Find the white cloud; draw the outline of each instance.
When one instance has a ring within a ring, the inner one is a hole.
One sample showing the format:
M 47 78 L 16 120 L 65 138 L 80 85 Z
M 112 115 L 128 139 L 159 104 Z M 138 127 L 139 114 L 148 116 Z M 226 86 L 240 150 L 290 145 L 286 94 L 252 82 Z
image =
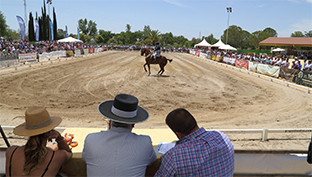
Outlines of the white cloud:
M 292 33 L 296 31 L 307 32 L 311 30 L 312 28 L 312 19 L 301 19 L 301 20 L 294 24 L 291 24 L 288 29 L 280 31 L 278 31 L 278 36 L 281 37 L 290 37 L 291 33 Z
M 311 3 L 312 3 L 312 0 L 306 0 L 306 2 Z
M 187 7 L 185 5 L 181 3 L 176 0 L 163 0 L 165 2 L 176 6 L 183 7 Z

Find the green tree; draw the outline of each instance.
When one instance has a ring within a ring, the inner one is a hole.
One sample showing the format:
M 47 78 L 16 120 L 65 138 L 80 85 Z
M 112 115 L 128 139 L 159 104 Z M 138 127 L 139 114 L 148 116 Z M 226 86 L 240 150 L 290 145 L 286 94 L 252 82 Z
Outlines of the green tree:
M 35 37 L 34 26 L 34 22 L 33 17 L 31 11 L 29 14 L 28 32 L 28 35 L 29 41 L 35 41 Z
M 304 37 L 304 34 L 300 31 L 296 31 L 290 35 L 292 36 L 290 37 Z
M 207 37 L 205 37 L 205 39 L 208 43 L 212 45 L 216 43 L 217 42 L 219 41 L 215 38 L 214 38 L 213 34 L 211 34 Z
M 58 39 L 62 39 L 65 38 L 65 31 L 62 29 L 58 29 L 57 32 Z
M 270 36 L 271 37 L 277 37 L 277 33 L 276 30 L 273 29 L 269 27 L 268 27 L 263 30 L 263 31 L 268 33 Z
M 7 26 L 5 18 L 1 11 L 0 12 L 0 37 L 3 36 L 5 36 L 7 33 L 7 27 L 9 26 Z
M 311 30 L 307 32 L 306 31 L 304 36 L 307 37 L 312 37 L 312 30 Z
M 143 31 L 143 40 L 147 40 L 148 39 L 150 34 L 152 30 L 151 30 L 149 25 L 146 26 L 145 24 Z
M 55 9 L 53 6 L 53 28 L 54 40 L 58 40 L 59 38 L 58 39 L 57 26 L 57 21 L 56 16 Z M 53 0 L 49 0 L 51 1 Z
M 173 45 L 174 44 L 174 40 L 175 40 L 173 35 L 170 31 L 169 33 L 161 34 L 162 41 L 162 45 Z
M 96 28 L 97 24 L 94 21 L 90 20 L 89 21 L 85 18 L 86 19 L 79 19 L 78 22 L 79 29 L 83 34 L 88 35 L 94 37 L 97 35 L 97 26 Z
M 104 43 L 104 39 L 99 33 L 95 38 L 96 43 Z
M 5 38 L 9 40 L 18 40 L 20 38 L 20 34 L 16 31 L 9 29 L 7 29 L 6 33 Z
M 88 28 L 89 34 L 88 35 L 93 37 L 94 38 L 97 34 L 97 26 L 96 28 L 97 24 L 94 22 L 96 21 L 89 20 L 88 24 Z
M 185 42 L 188 41 L 184 36 L 180 35 L 181 36 L 174 37 L 175 41 L 175 47 L 185 47 Z
M 107 43 L 109 39 L 111 39 L 114 35 L 114 34 L 110 32 L 112 31 L 99 30 L 99 35 L 101 35 L 103 39 L 103 43 Z
M 87 35 L 89 31 L 88 30 L 88 22 L 86 18 L 83 20 L 84 19 L 80 19 L 78 20 L 79 32 L 80 30 L 83 34 Z
M 148 35 L 147 41 L 150 42 L 149 44 L 155 45 L 158 40 L 159 40 L 160 36 L 160 32 L 157 30 L 151 30 L 149 34 Z
M 91 41 L 91 37 L 90 36 L 83 33 L 81 34 L 80 35 L 80 40 L 81 40 L 85 43 L 89 43 Z
M 248 43 L 248 38 L 250 34 L 250 33 L 244 30 L 240 27 L 235 25 L 233 25 L 228 28 L 228 43 L 228 44 L 236 48 L 242 48 L 242 47 L 247 45 Z M 224 29 L 224 33 L 221 37 L 222 41 L 225 41 L 226 35 L 227 35 L 227 31 L 225 30 Z

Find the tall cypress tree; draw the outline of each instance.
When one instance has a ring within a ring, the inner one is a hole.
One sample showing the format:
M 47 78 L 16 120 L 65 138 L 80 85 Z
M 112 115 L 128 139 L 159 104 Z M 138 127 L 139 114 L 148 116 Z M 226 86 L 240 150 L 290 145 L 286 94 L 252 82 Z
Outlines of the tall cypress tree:
M 29 16 L 28 31 L 29 42 L 30 41 L 35 41 L 34 28 L 34 23 L 32 14 L 30 11 Z
M 57 34 L 57 23 L 55 9 L 53 6 L 53 28 L 54 40 L 57 40 L 58 39 Z

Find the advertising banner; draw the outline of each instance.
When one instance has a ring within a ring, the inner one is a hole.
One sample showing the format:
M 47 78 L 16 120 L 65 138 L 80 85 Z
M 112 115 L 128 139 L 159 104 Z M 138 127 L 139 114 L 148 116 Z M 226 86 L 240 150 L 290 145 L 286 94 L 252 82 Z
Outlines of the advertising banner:
M 280 68 L 279 66 L 275 66 L 264 64 L 259 63 L 257 66 L 257 73 L 264 74 L 270 76 L 276 77 L 276 78 L 278 77 L 280 72 Z
M 225 57 L 223 57 L 223 62 L 229 64 L 234 65 L 235 63 L 236 58 L 235 60 L 235 58 Z
M 242 68 L 244 68 L 248 70 L 248 65 L 249 61 L 245 60 L 236 59 L 235 62 L 235 66 Z
M 258 64 L 257 62 L 249 62 L 249 71 L 256 72 L 257 72 L 257 68 Z
M 24 42 L 25 39 L 25 25 L 24 21 L 20 16 L 16 16 L 17 18 L 18 23 L 20 28 L 21 38 Z
M 69 37 L 68 36 L 68 32 L 67 25 L 65 25 L 65 38 Z
M 37 54 L 35 53 L 30 53 L 26 54 L 19 54 L 19 59 L 21 62 L 25 62 L 28 61 L 26 62 L 35 61 L 37 60 Z
M 35 33 L 36 41 L 39 41 L 39 24 L 37 20 L 35 18 Z
M 51 20 L 49 20 L 50 30 L 50 40 L 53 41 L 54 40 L 53 29 L 53 24 Z
M 311 87 L 312 87 L 312 72 L 306 71 L 299 71 L 296 81 L 297 84 L 305 85 Z

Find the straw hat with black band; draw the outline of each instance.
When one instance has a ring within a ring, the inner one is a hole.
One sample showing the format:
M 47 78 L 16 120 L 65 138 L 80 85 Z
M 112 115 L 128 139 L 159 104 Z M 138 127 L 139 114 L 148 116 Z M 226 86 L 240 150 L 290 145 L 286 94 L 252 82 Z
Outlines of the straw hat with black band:
M 98 107 L 100 114 L 109 119 L 116 122 L 127 124 L 133 124 L 137 123 L 142 122 L 148 119 L 149 115 L 147 111 L 143 108 L 139 106 L 138 105 L 138 99 L 135 97 L 131 95 L 125 94 L 120 94 L 116 96 L 115 96 L 114 100 L 110 100 L 100 103 Z
M 20 136 L 33 136 L 41 134 L 49 131 L 53 129 L 61 123 L 62 119 L 59 117 L 54 116 L 50 116 L 46 109 L 43 107 L 31 107 L 26 110 L 25 115 L 25 123 L 22 124 L 14 128 L 13 133 Z

